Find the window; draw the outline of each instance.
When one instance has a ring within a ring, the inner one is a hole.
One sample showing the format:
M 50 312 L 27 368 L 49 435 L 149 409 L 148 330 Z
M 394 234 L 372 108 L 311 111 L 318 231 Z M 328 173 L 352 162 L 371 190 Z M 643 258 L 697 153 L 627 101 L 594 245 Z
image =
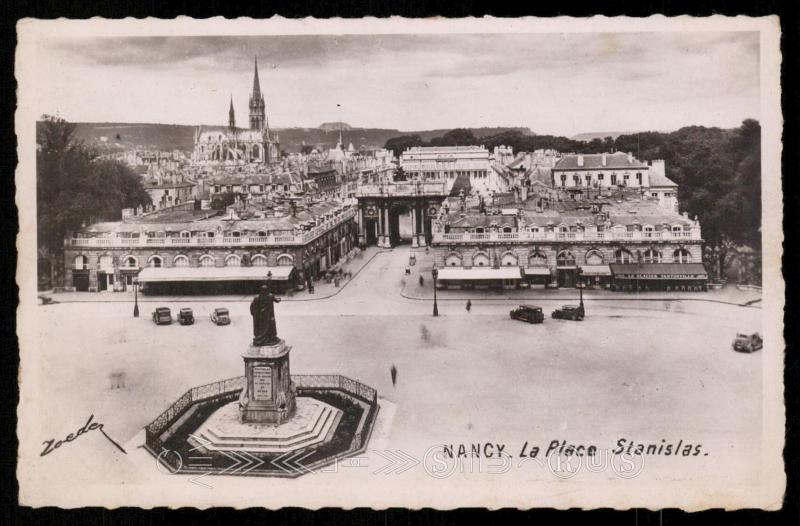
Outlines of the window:
M 643 261 L 646 263 L 660 263 L 662 260 L 662 254 L 657 250 L 649 249 L 644 252 Z
M 501 266 L 518 266 L 518 260 L 516 256 L 512 253 L 505 253 L 501 258 Z
M 603 181 L 604 179 L 604 174 L 600 173 L 597 178 L 598 178 L 598 181 Z
M 277 257 L 277 265 L 280 266 L 289 266 L 293 265 L 293 258 L 291 255 L 287 254 L 283 254 Z
M 591 186 L 591 182 L 592 178 L 591 175 L 586 175 L 585 178 L 587 188 L 589 186 Z
M 617 183 L 617 178 L 616 174 L 611 174 L 611 185 L 616 185 Z
M 631 253 L 627 250 L 622 248 L 615 251 L 614 256 L 614 263 L 622 264 L 633 263 L 633 257 Z
M 180 233 L 180 237 L 183 238 L 190 238 L 191 236 L 191 232 L 187 231 L 181 231 Z
M 445 266 L 450 266 L 454 267 L 462 265 L 462 261 L 460 255 L 452 253 L 446 257 L 445 262 Z
M 213 256 L 209 255 L 203 255 L 200 259 L 200 266 L 203 267 L 214 267 L 215 265 L 215 260 Z
M 644 232 L 644 236 L 650 238 L 648 237 L 652 237 L 653 231 L 654 230 L 652 226 L 646 225 L 648 226 L 644 226 L 643 230 Z
M 677 263 L 690 263 L 692 258 L 690 253 L 685 249 L 676 249 L 673 254 L 673 261 Z
M 237 267 L 241 266 L 241 257 L 235 254 L 230 254 L 232 255 L 228 255 L 225 259 L 225 266 L 230 267 Z
M 571 252 L 567 251 L 562 251 L 564 252 L 559 253 L 557 257 L 557 266 L 575 266 L 576 262 L 575 257 Z
M 474 233 L 484 233 L 484 229 L 481 227 L 479 227 L 474 229 Z
M 547 266 L 547 260 L 545 255 L 539 252 L 535 252 L 529 256 L 529 266 Z
M 256 235 L 259 237 L 267 237 L 267 232 L 265 231 L 258 231 Z
M 512 233 L 512 227 L 504 227 L 503 230 L 504 233 Z
M 189 267 L 190 265 L 189 259 L 187 256 L 183 255 L 179 255 L 174 258 L 173 262 L 173 266 L 176 267 Z
M 138 263 L 137 259 L 133 256 L 127 256 L 123 258 L 122 268 L 138 268 Z
M 641 187 L 642 181 L 642 175 L 641 173 L 637 173 L 636 176 L 637 182 Z
M 88 258 L 83 255 L 77 255 L 74 260 L 74 269 L 79 270 L 84 270 L 88 268 Z
M 155 268 L 161 268 L 163 265 L 163 260 L 160 256 L 154 255 L 149 258 L 148 263 L 149 266 Z
M 488 256 L 483 253 L 479 253 L 474 256 L 473 261 L 473 265 L 482 267 L 483 266 L 489 266 L 490 262 Z
M 257 254 L 252 257 L 251 261 L 251 265 L 255 267 L 266 267 L 267 265 L 267 258 L 262 254 Z
M 597 250 L 591 250 L 585 255 L 585 260 L 587 265 L 601 265 L 604 263 L 604 259 L 602 253 Z

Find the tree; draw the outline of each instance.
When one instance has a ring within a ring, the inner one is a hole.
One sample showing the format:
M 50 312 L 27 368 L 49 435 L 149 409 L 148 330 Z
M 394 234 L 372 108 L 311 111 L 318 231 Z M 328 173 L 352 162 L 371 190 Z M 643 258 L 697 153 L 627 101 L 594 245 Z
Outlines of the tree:
M 425 141 L 418 135 L 414 134 L 415 135 L 408 135 L 391 138 L 386 141 L 384 148 L 392 151 L 395 157 L 399 157 L 406 149 L 413 147 L 426 145 Z
M 37 126 L 37 237 L 41 255 L 50 260 L 51 282 L 63 274 L 63 245 L 65 236 L 91 222 L 96 221 L 121 219 L 121 209 L 150 203 L 149 196 L 142 186 L 139 177 L 123 164 L 116 161 L 97 159 L 95 153 L 73 138 L 75 125 L 57 117 L 45 116 Z

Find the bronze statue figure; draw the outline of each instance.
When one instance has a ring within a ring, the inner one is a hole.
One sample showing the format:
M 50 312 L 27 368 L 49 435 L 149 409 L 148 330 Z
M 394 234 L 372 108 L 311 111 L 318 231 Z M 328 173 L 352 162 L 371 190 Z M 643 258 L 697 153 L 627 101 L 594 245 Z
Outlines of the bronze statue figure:
M 280 298 L 272 294 L 268 286 L 264 284 L 259 295 L 255 297 L 250 306 L 250 312 L 253 319 L 253 346 L 259 346 L 272 345 L 276 344 L 280 341 L 277 334 L 274 304 L 280 302 Z

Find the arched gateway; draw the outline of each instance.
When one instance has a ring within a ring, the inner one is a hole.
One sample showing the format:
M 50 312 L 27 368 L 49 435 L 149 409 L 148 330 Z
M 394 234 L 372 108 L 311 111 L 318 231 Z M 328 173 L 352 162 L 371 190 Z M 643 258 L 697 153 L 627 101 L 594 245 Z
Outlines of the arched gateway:
M 397 181 L 382 183 L 362 184 L 359 188 L 357 194 L 359 209 L 358 219 L 359 227 L 359 242 L 362 246 L 375 245 L 388 248 L 409 240 L 413 247 L 427 246 L 431 239 L 431 219 L 438 214 L 442 202 L 447 195 L 444 182 Z

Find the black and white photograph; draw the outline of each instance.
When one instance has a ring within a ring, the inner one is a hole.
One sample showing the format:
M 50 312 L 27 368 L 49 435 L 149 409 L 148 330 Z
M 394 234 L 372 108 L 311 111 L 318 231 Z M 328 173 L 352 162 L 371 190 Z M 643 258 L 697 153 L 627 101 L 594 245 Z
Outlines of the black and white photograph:
M 780 66 L 778 19 L 716 16 L 707 18 L 232 20 L 22 20 L 17 24 L 18 139 L 20 401 L 18 415 L 20 503 L 36 507 L 398 507 L 778 509 L 784 494 L 783 321 Z

